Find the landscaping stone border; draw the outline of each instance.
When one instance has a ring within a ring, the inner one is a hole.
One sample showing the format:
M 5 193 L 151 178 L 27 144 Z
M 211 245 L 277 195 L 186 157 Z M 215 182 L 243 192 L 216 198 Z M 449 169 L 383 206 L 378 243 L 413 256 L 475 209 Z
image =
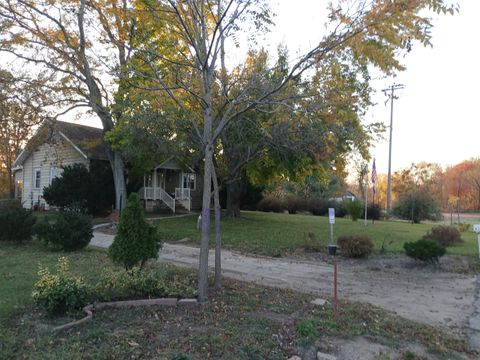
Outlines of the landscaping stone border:
M 91 304 L 84 307 L 83 310 L 87 315 L 82 319 L 64 324 L 53 328 L 53 332 L 58 332 L 66 330 L 86 322 L 92 320 L 94 311 L 107 308 L 122 308 L 146 306 L 158 306 L 173 307 L 177 306 L 188 307 L 197 307 L 199 303 L 198 303 L 197 299 L 189 298 L 182 299 L 172 298 L 159 298 L 157 299 L 153 299 L 131 300 L 99 303 Z

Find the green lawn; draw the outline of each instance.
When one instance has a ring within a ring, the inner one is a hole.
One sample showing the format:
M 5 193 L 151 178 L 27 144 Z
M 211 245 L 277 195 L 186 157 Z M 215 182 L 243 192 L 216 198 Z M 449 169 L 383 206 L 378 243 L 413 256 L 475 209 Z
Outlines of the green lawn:
M 17 246 L 9 244 L 0 244 L 0 319 L 9 316 L 22 312 L 31 307 L 33 303 L 31 295 L 33 286 L 38 277 L 39 264 L 40 265 L 54 269 L 59 256 L 65 256 L 69 259 L 72 271 L 82 275 L 87 280 L 94 282 L 97 278 L 103 268 L 107 266 L 112 266 L 110 260 L 106 257 L 104 252 L 97 250 L 89 249 L 79 252 L 68 254 L 61 252 L 54 252 L 37 243 L 32 243 L 27 245 L 21 245 Z
M 250 253 L 273 256 L 280 256 L 308 244 L 308 233 L 312 232 L 319 241 L 319 245 L 324 246 L 328 244 L 330 233 L 328 218 L 309 215 L 295 215 L 259 212 L 251 212 L 243 211 L 241 219 L 222 219 L 222 242 L 225 247 Z M 343 235 L 367 235 L 373 239 L 376 251 L 380 249 L 384 239 L 393 240 L 393 244 L 387 245 L 387 252 L 403 252 L 403 246 L 405 242 L 418 240 L 434 225 L 430 224 L 412 224 L 404 222 L 384 221 L 376 221 L 373 225 L 370 220 L 366 228 L 363 221 L 354 222 L 349 219 L 337 218 L 334 227 L 334 238 Z M 175 241 L 188 238 L 193 242 L 198 242 L 200 233 L 196 228 L 197 216 L 166 219 L 157 222 L 158 232 L 164 240 Z M 476 234 L 466 231 L 462 236 L 466 243 L 457 246 L 449 247 L 447 253 L 452 254 L 477 256 Z
M 33 306 L 31 299 L 31 289 L 37 277 L 38 262 L 53 267 L 62 252 L 53 252 L 33 242 L 18 246 L 0 243 L 0 310 L 0 359 L 188 359 L 197 360 L 204 359 L 285 359 L 293 355 L 293 348 L 307 347 L 324 336 L 342 339 L 363 336 L 381 344 L 390 344 L 396 353 L 405 354 L 410 343 L 420 344 L 435 354 L 442 354 L 443 358 L 457 358 L 457 353 L 463 354 L 469 351 L 465 337 L 407 320 L 370 305 L 353 302 L 340 301 L 338 320 L 333 320 L 331 305 L 313 308 L 309 305 L 312 295 L 225 280 L 223 293 L 215 294 L 212 290 L 210 301 L 199 309 L 153 307 L 96 311 L 93 320 L 59 334 L 48 331 L 48 327 L 68 320 L 49 318 Z M 84 275 L 90 283 L 94 282 L 104 267 L 112 266 L 105 252 L 86 249 L 68 255 L 73 272 Z M 150 263 L 151 268 L 166 266 L 158 263 Z M 276 339 L 285 339 L 280 344 Z

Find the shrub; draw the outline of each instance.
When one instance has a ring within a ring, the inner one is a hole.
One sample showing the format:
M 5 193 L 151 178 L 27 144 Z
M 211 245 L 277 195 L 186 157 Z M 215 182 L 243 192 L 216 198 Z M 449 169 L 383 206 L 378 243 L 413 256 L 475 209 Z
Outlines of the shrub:
M 137 265 L 142 268 L 148 259 L 154 258 L 158 258 L 158 253 L 161 247 L 161 244 L 155 228 L 151 226 L 145 221 L 143 208 L 140 199 L 136 193 L 132 193 L 129 197 L 126 206 L 121 215 L 120 221 L 117 233 L 112 244 L 109 249 L 109 256 L 114 262 L 122 264 L 127 270 Z
M 465 232 L 469 231 L 470 227 L 470 224 L 466 223 L 459 223 L 458 226 L 459 231 L 461 232 Z
M 32 228 L 35 222 L 35 219 L 31 211 L 23 208 L 20 202 L 14 200 L 0 201 L 0 241 L 11 241 L 20 243 L 22 241 L 30 239 L 32 232 Z
M 327 200 L 320 198 L 311 198 L 307 203 L 307 210 L 311 212 L 314 215 L 320 216 L 324 216 L 328 214 L 329 203 Z
M 367 219 L 374 220 L 380 220 L 381 214 L 381 210 L 379 205 L 377 204 L 368 204 L 367 207 Z M 363 211 L 361 212 L 364 212 L 364 208 Z
M 93 236 L 91 218 L 86 215 L 70 211 L 68 212 L 60 212 L 54 215 L 48 215 L 36 223 L 33 229 L 34 234 L 47 245 L 53 245 L 54 247 L 62 249 L 66 251 L 75 251 L 86 247 Z
M 295 214 L 299 211 L 305 211 L 307 208 L 306 201 L 296 196 L 290 196 L 285 199 L 284 203 L 287 210 L 288 210 L 289 214 Z
M 64 257 L 60 257 L 58 261 L 56 274 L 51 274 L 48 268 L 40 268 L 38 275 L 40 276 L 39 280 L 35 283 L 32 295 L 35 303 L 43 308 L 49 315 L 62 315 L 66 313 L 77 311 L 87 304 L 88 298 L 88 288 L 83 279 L 79 276 L 75 276 L 70 273 L 68 260 Z
M 346 205 L 345 207 L 345 202 L 341 202 L 331 201 L 333 202 L 329 202 L 330 207 L 336 208 L 335 209 L 335 216 L 339 218 L 344 218 L 347 214 Z
M 414 223 L 419 223 L 423 220 L 433 220 L 433 221 L 441 219 L 441 212 L 434 200 L 428 193 L 422 192 L 412 192 L 408 193 L 399 199 L 393 206 L 393 215 L 403 219 L 412 221 Z
M 433 263 L 437 262 L 441 256 L 445 255 L 446 251 L 445 247 L 441 245 L 437 242 L 432 240 L 422 239 L 415 242 L 408 242 L 404 244 L 404 248 L 407 256 L 414 258 L 414 259 Z
M 129 298 L 162 297 L 175 297 L 179 298 L 196 296 L 195 283 L 195 278 L 186 276 L 175 276 L 171 277 L 152 271 L 141 271 L 139 267 L 134 267 L 126 271 L 117 271 L 109 269 L 103 272 L 98 283 L 95 285 L 95 293 L 98 298 L 97 300 L 108 301 Z
M 359 258 L 366 257 L 373 252 L 373 243 L 370 237 L 364 236 L 340 236 L 337 241 L 338 244 L 341 249 L 343 255 L 354 258 Z
M 269 197 L 265 197 L 267 198 L 262 199 L 257 206 L 257 210 L 265 212 L 275 212 L 280 213 L 285 211 L 286 207 L 285 202 L 277 198 Z
M 349 214 L 352 220 L 353 221 L 357 221 L 362 215 L 363 210 L 364 212 L 364 207 L 360 201 L 356 200 L 351 200 L 353 201 L 346 201 L 345 206 L 348 216 Z
M 438 226 L 434 226 L 427 234 L 423 236 L 423 239 L 436 241 L 443 246 L 449 246 L 462 243 L 464 242 L 458 229 L 452 226 L 446 226 L 440 225 Z
M 91 213 L 91 215 L 110 208 L 114 201 L 114 191 L 113 178 L 110 166 L 107 162 L 92 161 L 88 169 L 82 164 L 76 164 L 65 166 L 61 175 L 53 180 L 51 184 L 43 189 L 43 196 L 47 203 L 53 206 L 57 206 L 63 210 L 71 210 Z

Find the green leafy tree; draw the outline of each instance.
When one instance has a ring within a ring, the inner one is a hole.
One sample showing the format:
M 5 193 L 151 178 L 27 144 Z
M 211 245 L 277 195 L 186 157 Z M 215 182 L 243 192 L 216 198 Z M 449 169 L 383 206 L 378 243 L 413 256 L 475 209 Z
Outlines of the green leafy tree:
M 419 223 L 423 220 L 430 220 L 435 221 L 441 219 L 441 211 L 433 198 L 428 193 L 421 191 L 413 191 L 409 192 L 394 203 L 393 210 L 394 215 L 402 219 L 409 220 L 413 223 Z
M 109 256 L 115 262 L 123 265 L 127 270 L 137 265 L 142 268 L 148 259 L 158 258 L 158 253 L 161 247 L 161 244 L 155 229 L 146 222 L 144 216 L 144 211 L 140 199 L 136 193 L 132 193 L 129 197 L 125 208 L 122 212 L 117 233 L 112 244 L 109 249 Z
M 222 135 L 227 128 L 252 111 L 271 104 L 289 104 L 281 90 L 308 77 L 316 65 L 327 59 L 350 59 L 337 67 L 339 71 L 348 71 L 349 65 L 359 65 L 366 71 L 369 65 L 377 66 L 384 73 L 391 74 L 404 68 L 400 62 L 400 53 L 409 51 L 415 41 L 429 46 L 431 22 L 428 16 L 428 10 L 438 13 L 454 12 L 455 8 L 442 0 L 400 1 L 377 1 L 367 2 L 343 1 L 338 5 L 329 4 L 328 31 L 319 37 L 311 49 L 285 68 L 283 75 L 265 81 L 262 73 L 258 71 L 246 71 L 249 64 L 246 60 L 243 67 L 238 68 L 226 66 L 225 50 L 230 46 L 241 47 L 243 37 L 251 45 L 272 23 L 268 1 L 215 0 L 155 1 L 138 1 L 138 6 L 142 11 L 142 29 L 135 34 L 144 41 L 136 54 L 144 61 L 140 71 L 149 70 L 146 77 L 153 80 L 149 88 L 169 95 L 181 114 L 191 122 L 192 132 L 197 138 L 198 152 L 203 160 L 204 173 L 202 231 L 200 246 L 199 273 L 199 299 L 204 302 L 207 298 L 208 272 L 208 249 L 210 241 L 210 211 L 212 183 L 216 177 L 215 156 Z M 351 146 L 352 142 L 325 132 L 326 146 Z M 338 107 L 329 113 L 328 121 L 333 123 L 338 120 L 336 115 L 350 109 Z M 345 130 L 344 134 L 358 123 L 358 118 L 352 117 L 346 124 L 340 124 Z M 324 95 L 337 95 L 336 87 L 326 86 L 330 93 Z M 172 44 L 176 51 L 171 52 Z M 360 95 L 355 91 L 354 96 Z

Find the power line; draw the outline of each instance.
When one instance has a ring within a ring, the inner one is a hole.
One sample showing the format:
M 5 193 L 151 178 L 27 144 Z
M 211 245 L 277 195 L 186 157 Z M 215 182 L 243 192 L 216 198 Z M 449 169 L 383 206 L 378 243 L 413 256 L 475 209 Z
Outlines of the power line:
M 390 100 L 391 105 L 390 120 L 390 127 L 389 150 L 389 154 L 387 186 L 387 214 L 389 214 L 391 209 L 391 164 L 392 142 L 393 118 L 393 104 L 395 99 L 398 99 L 398 96 L 395 95 L 395 91 L 403 89 L 406 87 L 402 84 L 394 84 L 387 88 L 382 90 L 384 94 L 388 96 Z

